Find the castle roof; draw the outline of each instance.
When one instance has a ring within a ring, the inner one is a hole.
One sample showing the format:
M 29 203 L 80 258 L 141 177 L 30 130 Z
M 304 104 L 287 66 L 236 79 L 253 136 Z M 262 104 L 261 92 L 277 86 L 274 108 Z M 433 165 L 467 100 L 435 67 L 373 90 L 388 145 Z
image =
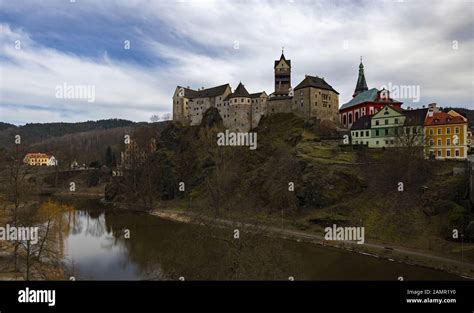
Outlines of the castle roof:
M 406 116 L 404 125 L 407 126 L 414 126 L 423 125 L 426 117 L 427 115 L 428 110 L 429 109 L 425 108 L 424 109 L 406 110 L 402 113 Z
M 250 94 L 249 93 L 246 89 L 244 85 L 241 83 L 239 83 L 239 84 L 233 93 L 228 97 L 226 98 L 229 99 L 239 97 L 245 97 L 250 98 Z
M 333 87 L 326 82 L 323 78 L 307 75 L 303 80 L 303 81 L 298 84 L 294 89 L 295 90 L 303 88 L 311 87 L 328 90 L 335 92 L 337 94 L 339 94 Z
M 291 67 L 291 60 L 286 60 L 286 59 L 283 53 L 282 53 L 280 58 L 279 60 L 275 60 L 274 64 L 274 68 L 276 68 L 276 67 L 281 60 L 284 60 L 286 64 L 290 67 Z
M 379 90 L 378 92 L 377 88 L 373 88 L 366 91 L 364 91 L 358 94 L 348 102 L 342 105 L 339 110 L 343 110 L 366 102 L 377 102 L 378 100 L 378 96 Z M 400 102 L 389 97 L 388 101 L 384 100 L 387 104 L 400 103 L 402 102 Z
M 229 84 L 225 84 L 219 86 L 208 88 L 207 89 L 195 90 L 178 86 L 178 88 L 183 88 L 184 92 L 184 96 L 190 99 L 196 98 L 211 97 L 222 95 L 229 86 L 230 88 Z
M 26 157 L 31 158 L 49 158 L 49 156 L 47 154 L 43 153 L 28 153 L 25 155 L 25 159 Z
M 370 129 L 371 127 L 371 117 L 372 119 L 373 115 L 365 115 L 363 116 L 362 116 L 353 123 L 351 127 L 351 130 L 359 130 Z
M 266 94 L 265 93 L 264 91 L 260 92 L 250 94 L 250 98 L 257 98 L 261 96 L 262 94 Z

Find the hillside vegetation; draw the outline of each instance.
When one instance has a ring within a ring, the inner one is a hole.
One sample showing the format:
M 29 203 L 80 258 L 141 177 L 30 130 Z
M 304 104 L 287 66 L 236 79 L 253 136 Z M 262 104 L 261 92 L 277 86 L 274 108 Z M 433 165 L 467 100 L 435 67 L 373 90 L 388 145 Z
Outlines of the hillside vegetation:
M 158 150 L 143 164 L 125 172 L 124 177 L 116 178 L 106 189 L 106 196 L 110 200 L 138 203 L 150 208 L 157 206 L 176 207 L 219 216 L 244 218 L 248 220 L 269 221 L 281 219 L 300 229 L 317 232 L 334 223 L 341 226 L 365 226 L 368 238 L 411 246 L 441 250 L 448 247 L 454 227 L 474 240 L 474 224 L 468 194 L 468 175 L 453 176 L 453 167 L 465 167 L 467 163 L 426 161 L 418 149 L 397 149 L 377 150 L 355 149 L 342 145 L 342 140 L 336 139 L 334 125 L 323 125 L 315 121 L 306 122 L 291 114 L 277 114 L 264 118 L 254 131 L 258 134 L 258 148 L 252 151 L 247 147 L 217 147 L 217 133 L 224 130 L 218 115 L 208 110 L 201 126 L 183 127 L 178 124 L 170 124 L 160 133 L 154 133 L 159 139 Z M 179 190 L 180 183 L 184 183 L 184 191 Z M 403 183 L 403 191 L 399 191 L 399 183 Z M 290 183 L 294 184 L 294 191 L 290 190 Z

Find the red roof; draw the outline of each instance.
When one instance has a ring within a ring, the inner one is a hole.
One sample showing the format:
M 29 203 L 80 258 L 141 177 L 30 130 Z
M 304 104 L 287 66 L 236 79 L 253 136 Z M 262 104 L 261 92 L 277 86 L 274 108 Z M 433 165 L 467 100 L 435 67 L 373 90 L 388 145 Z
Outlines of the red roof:
M 49 158 L 49 156 L 47 154 L 43 153 L 27 153 L 25 157 L 34 158 Z
M 463 117 L 461 116 L 451 115 L 447 113 L 443 112 L 435 112 L 431 118 L 428 114 L 425 121 L 425 125 L 437 125 L 452 124 L 467 123 L 467 120 Z

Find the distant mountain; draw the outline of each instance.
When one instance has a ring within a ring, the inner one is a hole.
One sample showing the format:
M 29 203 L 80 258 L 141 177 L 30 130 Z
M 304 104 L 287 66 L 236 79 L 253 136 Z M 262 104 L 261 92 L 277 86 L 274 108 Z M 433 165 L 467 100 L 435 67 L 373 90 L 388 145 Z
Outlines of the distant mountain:
M 0 147 L 8 148 L 13 145 L 15 135 L 19 134 L 21 137 L 22 143 L 28 146 L 33 144 L 37 144 L 45 140 L 70 134 L 81 133 L 98 130 L 104 130 L 116 128 L 131 127 L 140 124 L 131 121 L 120 119 L 108 119 L 106 120 L 90 121 L 74 123 L 64 123 L 60 122 L 56 123 L 31 123 L 21 126 L 16 126 L 11 124 L 3 123 L 0 124 Z
M 15 128 L 16 126 L 12 124 L 1 122 L 0 123 L 0 131 L 3 130 L 10 128 Z

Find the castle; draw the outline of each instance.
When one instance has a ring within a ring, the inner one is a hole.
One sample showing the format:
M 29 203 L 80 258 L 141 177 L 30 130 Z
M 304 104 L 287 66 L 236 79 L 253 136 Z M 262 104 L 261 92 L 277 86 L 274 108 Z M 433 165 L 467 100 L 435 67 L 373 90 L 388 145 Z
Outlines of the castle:
M 187 87 L 177 86 L 173 96 L 173 120 L 178 121 L 185 125 L 196 125 L 200 124 L 204 113 L 212 107 L 217 109 L 223 121 L 224 126 L 231 131 L 246 132 L 256 127 L 263 116 L 278 113 L 293 113 L 306 119 L 329 120 L 338 123 L 339 101 L 339 93 L 321 77 L 308 75 L 293 89 L 291 85 L 291 60 L 287 60 L 282 52 L 280 59 L 274 61 L 274 92 L 269 95 L 264 91 L 250 94 L 241 82 L 233 92 L 229 84 L 222 85 L 210 88 L 200 88 L 196 90 Z

